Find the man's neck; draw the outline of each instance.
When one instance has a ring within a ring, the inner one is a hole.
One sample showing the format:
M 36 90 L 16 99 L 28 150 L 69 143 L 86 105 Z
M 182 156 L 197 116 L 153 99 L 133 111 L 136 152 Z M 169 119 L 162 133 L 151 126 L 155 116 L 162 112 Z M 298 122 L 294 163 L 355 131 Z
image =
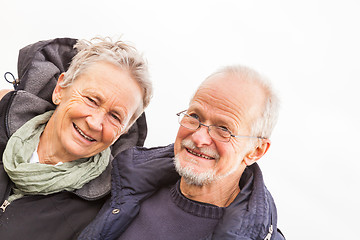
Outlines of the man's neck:
M 180 189 L 183 195 L 189 199 L 200 202 L 207 203 L 221 207 L 226 207 L 230 205 L 234 200 L 240 191 L 239 182 L 239 178 L 233 179 L 224 178 L 203 186 L 199 186 L 187 184 L 185 180 L 182 177 L 180 184 Z

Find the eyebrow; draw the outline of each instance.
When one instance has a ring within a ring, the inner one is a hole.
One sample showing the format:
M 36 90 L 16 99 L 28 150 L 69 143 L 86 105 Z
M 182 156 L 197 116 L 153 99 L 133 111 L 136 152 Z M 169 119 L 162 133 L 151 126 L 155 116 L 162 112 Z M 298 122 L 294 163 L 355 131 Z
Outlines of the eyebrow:
M 91 90 L 86 90 L 84 93 L 90 94 L 92 97 L 96 98 L 99 102 L 103 103 L 104 101 L 104 97 L 101 93 Z
M 234 134 L 236 126 L 232 123 L 229 121 L 225 121 L 224 119 L 220 118 L 217 119 L 216 118 L 214 123 L 211 123 L 211 125 L 219 127 L 224 125 L 225 126 L 226 126 L 231 133 Z M 193 112 L 197 113 L 202 121 L 204 121 L 204 116 L 203 112 L 205 112 L 207 111 L 203 109 L 198 106 L 198 104 L 193 104 L 196 106 L 192 106 L 190 109 L 189 107 L 187 113 L 189 112 Z

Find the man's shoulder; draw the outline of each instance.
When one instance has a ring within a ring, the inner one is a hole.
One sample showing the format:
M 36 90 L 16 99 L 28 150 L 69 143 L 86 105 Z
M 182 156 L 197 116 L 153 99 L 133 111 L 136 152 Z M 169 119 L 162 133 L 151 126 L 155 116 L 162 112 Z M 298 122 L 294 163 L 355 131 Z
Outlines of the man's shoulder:
M 114 161 L 120 164 L 122 163 L 126 164 L 130 164 L 135 166 L 140 164 L 144 164 L 148 162 L 155 162 L 160 161 L 171 160 L 174 156 L 174 150 L 173 144 L 168 144 L 170 145 L 147 148 L 145 147 L 132 147 L 122 152 L 115 156 Z
M 155 190 L 159 188 L 176 182 L 179 177 L 175 170 L 173 162 L 174 153 L 173 152 L 173 144 L 171 144 L 166 146 L 150 148 L 140 147 L 133 147 L 122 152 L 115 157 L 112 163 L 113 167 L 112 172 L 112 182 L 115 183 L 112 188 L 113 192 L 121 191 L 121 189 L 133 189 L 133 194 L 138 193 Z

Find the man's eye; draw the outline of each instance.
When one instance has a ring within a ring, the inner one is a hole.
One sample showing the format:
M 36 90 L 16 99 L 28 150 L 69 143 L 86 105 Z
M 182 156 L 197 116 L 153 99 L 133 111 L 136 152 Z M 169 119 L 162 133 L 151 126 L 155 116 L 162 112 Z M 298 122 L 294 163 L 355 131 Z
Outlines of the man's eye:
M 219 126 L 217 127 L 223 131 L 225 131 L 229 132 L 228 128 L 224 126 Z
M 192 113 L 188 115 L 196 119 L 199 119 L 199 116 L 197 115 L 198 114 Z

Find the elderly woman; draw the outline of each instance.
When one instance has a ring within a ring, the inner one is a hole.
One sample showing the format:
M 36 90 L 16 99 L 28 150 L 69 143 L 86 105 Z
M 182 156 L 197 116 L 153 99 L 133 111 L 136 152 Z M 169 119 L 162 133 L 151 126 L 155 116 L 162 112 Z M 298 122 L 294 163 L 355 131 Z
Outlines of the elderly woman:
M 128 147 L 142 144 L 146 135 L 146 125 L 143 110 L 149 103 L 152 91 L 151 84 L 148 78 L 147 65 L 135 48 L 123 42 L 97 38 L 92 41 L 77 41 L 73 39 L 58 39 L 40 42 L 20 51 L 19 62 L 19 74 L 20 84 L 16 86 L 16 90 L 6 94 L 0 102 L 0 151 L 2 158 L 0 169 L 0 239 L 76 239 L 79 233 L 95 216 L 109 196 L 110 188 L 110 166 L 111 156 Z M 72 60 L 67 71 L 62 72 Z M 124 137 L 118 138 L 125 133 Z

